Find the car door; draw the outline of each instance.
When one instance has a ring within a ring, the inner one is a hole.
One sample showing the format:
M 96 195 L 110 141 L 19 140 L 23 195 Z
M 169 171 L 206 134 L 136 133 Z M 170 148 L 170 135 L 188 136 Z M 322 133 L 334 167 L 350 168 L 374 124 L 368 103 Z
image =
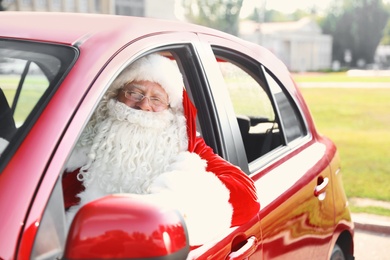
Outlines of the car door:
M 17 255 L 19 259 L 53 259 L 62 255 L 65 247 L 66 235 L 62 187 L 61 180 L 64 165 L 79 135 L 105 90 L 125 65 L 138 57 L 138 53 L 159 46 L 160 40 L 168 45 L 172 42 L 170 37 L 165 35 L 142 41 L 135 42 L 129 47 L 124 49 L 113 57 L 108 56 L 110 62 L 105 65 L 107 57 L 102 55 L 98 56 L 99 62 L 95 60 L 93 48 L 82 50 L 77 67 L 60 87 L 58 92 L 54 94 L 54 98 L 57 102 L 52 101 L 51 107 L 57 106 L 58 109 L 49 109 L 50 118 L 46 122 L 51 122 L 52 118 L 66 118 L 70 113 L 72 116 L 65 128 L 52 130 L 54 126 L 42 128 L 40 135 L 47 142 L 47 132 L 56 137 L 53 142 L 56 146 L 45 152 L 50 152 L 50 159 L 42 161 L 37 158 L 34 163 L 45 164 L 45 170 L 39 170 L 39 178 L 43 177 L 38 186 L 32 188 L 37 189 L 35 196 L 31 196 L 32 200 L 31 207 L 28 212 L 22 214 L 27 214 L 21 234 Z M 186 39 L 187 42 L 191 40 L 191 34 L 182 33 L 178 39 Z M 80 97 L 80 104 L 74 105 L 73 103 L 77 103 Z
M 210 84 L 216 105 L 225 108 L 217 113 L 225 113 L 230 110 L 227 106 L 233 106 L 234 114 L 229 117 L 229 134 L 221 135 L 230 137 L 222 140 L 229 149 L 235 149 L 238 154 L 230 156 L 237 159 L 241 168 L 246 169 L 255 182 L 261 207 L 260 215 L 262 231 L 263 255 L 264 259 L 292 258 L 297 259 L 319 259 L 328 257 L 334 224 L 334 210 L 329 165 L 327 155 L 334 153 L 333 145 L 317 135 L 307 109 L 296 91 L 285 66 L 265 50 L 256 46 L 207 35 L 200 35 L 201 40 L 211 45 L 203 45 L 205 53 L 214 53 L 213 61 L 218 61 L 224 83 Z M 230 96 L 221 98 L 214 93 L 221 93 L 221 88 L 226 88 Z M 210 61 L 210 67 L 204 71 L 212 71 L 211 66 L 216 66 Z M 217 78 L 215 74 L 206 76 Z

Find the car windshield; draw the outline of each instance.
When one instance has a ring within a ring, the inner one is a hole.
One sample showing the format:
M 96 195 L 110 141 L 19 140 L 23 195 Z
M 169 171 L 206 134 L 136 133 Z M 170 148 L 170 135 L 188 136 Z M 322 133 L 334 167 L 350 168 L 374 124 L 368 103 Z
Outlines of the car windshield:
M 65 73 L 67 73 L 77 57 L 77 50 L 72 47 L 49 44 L 43 44 L 34 42 L 7 40 L 0 40 L 0 153 L 2 162 L 6 154 L 10 155 L 12 151 L 6 147 L 16 149 L 17 144 L 24 138 L 55 90 Z

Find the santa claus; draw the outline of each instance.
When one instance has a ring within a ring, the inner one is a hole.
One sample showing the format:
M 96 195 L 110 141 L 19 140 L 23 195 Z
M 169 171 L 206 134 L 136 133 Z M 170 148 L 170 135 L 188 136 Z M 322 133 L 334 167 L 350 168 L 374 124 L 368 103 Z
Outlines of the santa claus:
M 242 224 L 252 218 L 259 210 L 255 188 L 251 179 L 238 168 L 219 157 L 212 150 L 196 132 L 196 110 L 183 88 L 183 78 L 177 66 L 169 59 L 157 54 L 152 54 L 138 60 L 125 69 L 112 84 L 98 106 L 93 116 L 83 132 L 67 164 L 63 180 L 65 202 L 69 224 L 78 209 L 88 202 L 113 193 L 128 193 L 140 199 L 150 200 L 180 210 L 186 223 L 191 245 L 200 245 L 213 238 L 230 227 Z

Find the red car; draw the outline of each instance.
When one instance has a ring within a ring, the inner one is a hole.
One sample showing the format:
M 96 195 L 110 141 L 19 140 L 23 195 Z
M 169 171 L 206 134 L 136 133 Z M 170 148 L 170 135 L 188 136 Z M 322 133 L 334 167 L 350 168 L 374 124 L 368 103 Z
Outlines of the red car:
M 333 141 L 318 133 L 305 101 L 285 66 L 271 53 L 262 47 L 218 31 L 190 24 L 143 18 L 99 15 L 1 12 L 0 17 L 0 205 L 0 259 L 205 259 L 353 259 L 354 241 L 354 228 L 342 182 L 338 153 Z M 198 129 L 207 143 L 220 156 L 241 168 L 254 181 L 261 208 L 257 215 L 245 224 L 228 230 L 219 239 L 195 248 L 189 246 L 185 225 L 174 209 L 162 212 L 157 206 L 129 200 L 125 196 L 107 197 L 84 209 L 68 233 L 65 229 L 63 197 L 61 178 L 65 164 L 80 134 L 106 89 L 124 67 L 140 57 L 156 51 L 175 60 L 185 78 L 186 88 L 198 111 Z M 139 236 L 134 238 L 134 229 Z M 155 228 L 153 235 L 148 231 Z

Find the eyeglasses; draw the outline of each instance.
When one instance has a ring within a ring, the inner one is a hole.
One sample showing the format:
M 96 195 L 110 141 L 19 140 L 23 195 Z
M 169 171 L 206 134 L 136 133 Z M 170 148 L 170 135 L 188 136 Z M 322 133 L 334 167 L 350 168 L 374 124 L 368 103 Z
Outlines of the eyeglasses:
M 166 102 L 157 97 L 149 97 L 142 94 L 138 92 L 122 89 L 120 90 L 123 91 L 125 95 L 125 98 L 132 101 L 137 103 L 142 101 L 146 98 L 148 99 L 150 106 L 156 109 L 165 109 L 169 107 L 169 103 Z

